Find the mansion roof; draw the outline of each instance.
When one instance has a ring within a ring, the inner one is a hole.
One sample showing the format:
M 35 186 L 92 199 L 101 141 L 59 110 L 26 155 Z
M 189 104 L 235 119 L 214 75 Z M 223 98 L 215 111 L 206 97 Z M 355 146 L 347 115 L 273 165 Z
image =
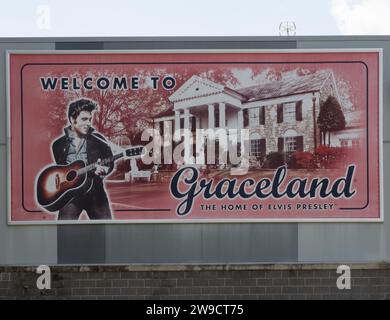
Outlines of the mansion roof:
M 319 91 L 322 87 L 326 81 L 331 75 L 331 73 L 323 71 L 312 74 L 303 76 L 297 76 L 292 78 L 286 79 L 280 81 L 270 82 L 263 85 L 257 85 L 237 90 L 236 91 L 248 98 L 247 102 L 248 102 L 286 96 L 296 94 Z

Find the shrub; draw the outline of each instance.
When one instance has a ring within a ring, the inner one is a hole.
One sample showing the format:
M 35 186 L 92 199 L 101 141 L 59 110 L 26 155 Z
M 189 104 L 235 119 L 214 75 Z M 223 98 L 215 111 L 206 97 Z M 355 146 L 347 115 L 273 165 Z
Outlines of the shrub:
M 318 165 L 323 168 L 327 168 L 332 167 L 332 165 L 338 161 L 342 160 L 344 158 L 345 154 L 344 150 L 341 148 L 333 147 L 329 147 L 325 145 L 320 145 L 322 146 L 317 147 L 315 160 Z
M 249 159 L 249 164 L 251 168 L 262 168 L 264 166 L 265 158 L 266 157 L 260 157 L 250 156 Z
M 271 152 L 266 156 L 265 167 L 268 168 L 274 169 L 285 164 L 284 154 L 279 152 Z
M 313 154 L 309 152 L 294 152 L 292 156 L 290 161 L 288 165 L 291 169 L 292 168 L 313 169 L 317 167 L 315 160 L 315 158 Z

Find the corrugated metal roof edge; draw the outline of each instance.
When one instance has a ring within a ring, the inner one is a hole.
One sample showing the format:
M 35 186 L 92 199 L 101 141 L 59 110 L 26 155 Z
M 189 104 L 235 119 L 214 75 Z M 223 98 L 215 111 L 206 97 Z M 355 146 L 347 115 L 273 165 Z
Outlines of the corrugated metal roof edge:
M 144 42 L 192 42 L 241 42 L 266 41 L 277 42 L 300 41 L 390 41 L 390 36 L 384 35 L 376 35 L 368 36 L 364 35 L 344 36 L 291 36 L 287 37 L 275 36 L 209 36 L 205 37 L 201 36 L 181 36 L 177 37 L 173 36 L 149 37 L 126 37 L 122 36 L 100 37 L 38 37 L 0 37 L 0 42 L 6 43 L 17 42 L 86 42 L 86 41 L 91 42 L 115 42 L 119 41 Z

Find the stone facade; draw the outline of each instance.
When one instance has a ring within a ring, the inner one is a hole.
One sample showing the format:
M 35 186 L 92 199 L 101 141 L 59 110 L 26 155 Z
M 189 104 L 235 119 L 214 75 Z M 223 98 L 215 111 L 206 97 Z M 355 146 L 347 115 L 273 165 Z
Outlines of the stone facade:
M 250 134 L 257 133 L 262 137 L 266 139 L 266 153 L 274 152 L 278 152 L 278 137 L 285 137 L 286 132 L 289 130 L 295 131 L 297 136 L 303 136 L 303 151 L 314 152 L 314 126 L 316 126 L 317 146 L 319 143 L 319 130 L 313 115 L 313 102 L 315 106 L 316 116 L 318 118 L 319 102 L 319 93 L 314 94 L 308 93 L 279 99 L 270 105 L 265 105 L 265 125 L 259 125 L 259 111 L 262 106 L 256 107 L 250 109 Z M 298 101 L 302 101 L 302 120 L 298 121 L 294 119 L 291 121 L 287 121 L 285 116 L 283 123 L 277 123 L 277 104 L 294 103 Z
M 233 94 L 234 90 L 227 90 L 224 86 L 193 76 L 174 93 L 170 99 L 174 106 L 171 117 L 161 117 L 156 116 L 155 121 L 173 121 L 175 129 L 182 129 L 183 122 L 178 120 L 184 117 L 184 128 L 191 129 L 189 117 L 195 117 L 196 129 L 216 129 L 217 117 L 220 121 L 219 128 L 234 129 L 249 128 L 251 136 L 266 140 L 266 154 L 278 151 L 278 138 L 301 137 L 303 140 L 302 151 L 314 152 L 316 146 L 320 145 L 320 131 L 316 122 L 320 111 L 320 105 L 331 95 L 338 96 L 335 80 L 332 72 L 324 71 L 310 76 L 298 76 L 290 81 L 282 81 L 278 83 L 267 83 L 265 93 L 261 93 L 262 85 L 239 90 Z M 295 114 L 295 103 L 301 101 L 302 120 L 296 119 Z M 283 105 L 283 122 L 277 123 L 277 111 L 278 105 Z M 265 110 L 265 124 L 260 124 L 260 111 L 263 106 Z M 244 111 L 248 113 L 248 124 L 246 124 L 243 115 Z M 202 92 L 202 88 L 206 88 L 206 92 Z M 290 110 L 289 116 L 287 116 L 287 110 Z

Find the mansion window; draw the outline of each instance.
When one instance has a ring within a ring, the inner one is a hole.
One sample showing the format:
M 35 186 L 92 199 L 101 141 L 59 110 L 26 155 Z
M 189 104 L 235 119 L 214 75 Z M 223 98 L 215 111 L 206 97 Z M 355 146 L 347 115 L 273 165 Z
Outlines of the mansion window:
M 342 139 L 340 142 L 342 148 L 348 148 L 348 140 L 346 139 Z
M 259 110 L 259 121 L 260 125 L 265 125 L 265 106 L 261 106 Z
M 341 139 L 340 142 L 340 146 L 343 148 L 347 148 L 358 149 L 360 144 L 358 139 L 354 138 L 356 139 Z
M 289 153 L 291 153 L 297 151 L 297 137 L 286 137 L 285 140 L 285 151 Z
M 258 158 L 265 156 L 266 152 L 266 139 L 254 139 L 250 140 L 250 155 L 255 157 Z
M 290 154 L 294 153 L 295 152 L 302 152 L 303 150 L 303 136 L 285 136 L 287 137 L 282 137 L 278 138 L 278 152 L 284 152 Z
M 252 128 L 257 127 L 260 125 L 265 125 L 265 106 L 259 106 L 261 107 L 254 108 L 250 110 L 249 111 L 249 126 L 252 127 Z M 245 120 L 245 115 L 244 117 L 244 122 Z
M 359 148 L 359 139 L 352 139 L 352 148 L 355 149 Z
M 253 109 L 251 110 L 249 110 L 249 126 L 252 127 L 256 127 L 258 123 L 258 114 L 257 110 Z
M 295 103 L 286 103 L 288 104 L 284 104 L 284 121 L 290 123 L 294 122 L 296 117 L 295 114 Z
M 277 106 L 277 123 L 281 123 L 285 122 L 290 123 L 296 121 L 301 121 L 303 120 L 302 115 L 302 100 L 299 100 L 299 101 L 287 103 L 279 104 Z

